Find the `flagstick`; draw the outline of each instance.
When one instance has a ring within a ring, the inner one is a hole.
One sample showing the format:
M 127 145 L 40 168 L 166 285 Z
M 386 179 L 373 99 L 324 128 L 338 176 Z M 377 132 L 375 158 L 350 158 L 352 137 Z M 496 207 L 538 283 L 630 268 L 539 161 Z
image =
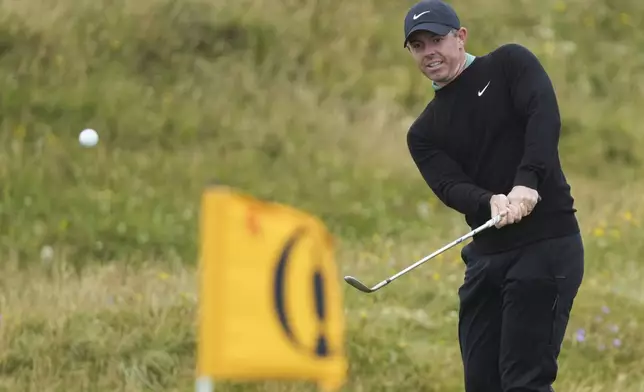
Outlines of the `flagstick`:
M 195 386 L 196 386 L 195 391 L 198 392 L 213 392 L 215 389 L 214 383 L 210 377 L 201 377 L 197 379 Z

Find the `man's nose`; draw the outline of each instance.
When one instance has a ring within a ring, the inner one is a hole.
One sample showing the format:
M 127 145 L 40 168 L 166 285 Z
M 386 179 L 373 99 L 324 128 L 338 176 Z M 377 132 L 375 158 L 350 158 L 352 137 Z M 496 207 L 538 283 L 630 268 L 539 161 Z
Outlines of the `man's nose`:
M 426 56 L 434 55 L 435 53 L 435 47 L 432 45 L 424 45 L 423 50 L 423 54 Z

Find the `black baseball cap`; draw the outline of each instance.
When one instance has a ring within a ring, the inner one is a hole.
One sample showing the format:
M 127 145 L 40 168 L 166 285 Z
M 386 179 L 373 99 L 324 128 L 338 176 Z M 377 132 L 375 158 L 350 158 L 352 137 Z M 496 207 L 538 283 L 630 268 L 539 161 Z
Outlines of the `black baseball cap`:
M 459 29 L 461 26 L 460 21 L 454 9 L 448 4 L 440 0 L 421 0 L 412 7 L 408 12 L 405 18 L 404 25 L 404 31 L 405 37 L 404 46 L 406 46 L 410 35 L 414 32 L 422 30 L 427 31 L 442 36 L 446 35 L 453 29 Z

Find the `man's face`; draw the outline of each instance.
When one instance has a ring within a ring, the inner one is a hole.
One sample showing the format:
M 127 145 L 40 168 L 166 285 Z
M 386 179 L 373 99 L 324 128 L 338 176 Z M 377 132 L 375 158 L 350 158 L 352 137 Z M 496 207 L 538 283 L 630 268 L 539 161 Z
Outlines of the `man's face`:
M 467 33 L 465 27 L 459 30 L 444 36 L 439 36 L 427 31 L 418 31 L 411 35 L 408 42 L 408 48 L 421 72 L 427 77 L 438 84 L 444 84 L 452 80 L 458 73 L 464 59 L 464 46 Z

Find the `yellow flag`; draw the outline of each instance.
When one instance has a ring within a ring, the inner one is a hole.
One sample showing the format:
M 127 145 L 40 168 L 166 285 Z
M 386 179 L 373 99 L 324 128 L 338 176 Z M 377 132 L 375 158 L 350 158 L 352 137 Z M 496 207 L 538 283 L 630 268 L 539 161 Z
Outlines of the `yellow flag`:
M 198 365 L 198 377 L 216 380 L 315 380 L 326 390 L 337 390 L 344 384 L 347 370 L 347 362 L 344 351 L 345 324 L 339 279 L 335 263 L 332 239 L 323 223 L 316 217 L 291 207 L 275 203 L 264 202 L 224 187 L 213 187 L 205 191 L 202 199 L 200 263 L 200 299 Z

